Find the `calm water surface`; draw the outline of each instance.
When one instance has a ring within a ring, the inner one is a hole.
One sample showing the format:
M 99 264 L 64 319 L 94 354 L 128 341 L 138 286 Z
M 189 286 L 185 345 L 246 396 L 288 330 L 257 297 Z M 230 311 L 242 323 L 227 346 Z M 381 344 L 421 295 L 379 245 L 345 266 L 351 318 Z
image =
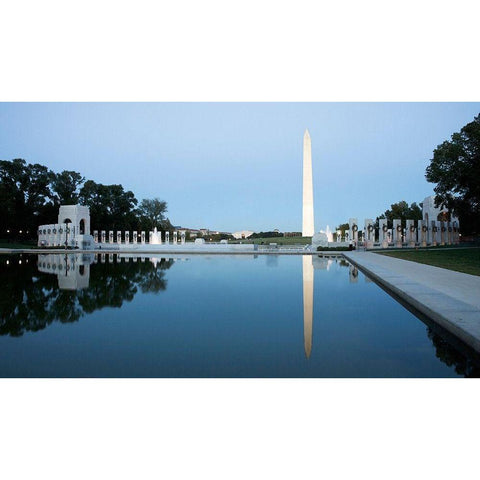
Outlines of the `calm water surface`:
M 344 260 L 291 256 L 195 256 L 171 259 L 161 258 L 139 259 L 75 254 L 55 255 L 0 256 L 0 376 L 5 377 L 442 377 L 479 375 L 478 365 L 463 350 L 427 325 Z

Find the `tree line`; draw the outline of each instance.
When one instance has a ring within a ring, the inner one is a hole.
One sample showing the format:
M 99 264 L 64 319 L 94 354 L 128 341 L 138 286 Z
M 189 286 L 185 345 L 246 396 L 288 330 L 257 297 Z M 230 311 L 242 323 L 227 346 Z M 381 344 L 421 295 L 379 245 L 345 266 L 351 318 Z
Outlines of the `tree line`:
M 59 173 L 54 172 L 44 165 L 27 163 L 24 159 L 15 159 L 11 160 L 0 160 L 0 200 L 2 207 L 0 211 L 0 238 L 13 239 L 35 239 L 38 225 L 56 223 L 59 205 L 81 204 L 90 207 L 91 230 L 139 230 L 150 231 L 155 227 L 168 230 L 173 228 L 169 220 L 165 215 L 167 211 L 167 203 L 157 198 L 138 201 L 133 192 L 118 184 L 107 185 L 86 179 L 78 172 L 65 170 Z

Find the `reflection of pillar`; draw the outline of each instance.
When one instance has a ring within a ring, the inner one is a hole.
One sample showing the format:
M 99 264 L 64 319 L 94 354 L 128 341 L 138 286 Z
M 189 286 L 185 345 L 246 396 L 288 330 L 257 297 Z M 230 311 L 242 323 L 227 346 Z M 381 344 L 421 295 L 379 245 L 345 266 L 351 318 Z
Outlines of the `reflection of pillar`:
M 350 264 L 349 269 L 349 282 L 352 283 L 357 283 L 358 281 L 358 269 L 352 264 Z
M 311 353 L 312 345 L 313 312 L 313 296 L 314 276 L 313 261 L 311 255 L 305 255 L 302 257 L 303 263 L 303 296 L 304 318 L 304 348 L 306 357 L 309 358 Z

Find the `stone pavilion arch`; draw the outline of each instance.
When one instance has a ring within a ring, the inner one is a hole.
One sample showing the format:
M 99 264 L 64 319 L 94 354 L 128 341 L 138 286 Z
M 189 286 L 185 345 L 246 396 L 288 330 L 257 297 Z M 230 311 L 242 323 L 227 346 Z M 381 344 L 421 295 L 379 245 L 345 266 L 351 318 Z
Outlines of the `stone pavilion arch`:
M 59 211 L 58 220 L 58 224 L 69 223 L 73 224 L 71 226 L 74 230 L 75 234 L 84 235 L 90 235 L 90 217 L 89 208 L 85 206 L 79 205 L 61 205 Z

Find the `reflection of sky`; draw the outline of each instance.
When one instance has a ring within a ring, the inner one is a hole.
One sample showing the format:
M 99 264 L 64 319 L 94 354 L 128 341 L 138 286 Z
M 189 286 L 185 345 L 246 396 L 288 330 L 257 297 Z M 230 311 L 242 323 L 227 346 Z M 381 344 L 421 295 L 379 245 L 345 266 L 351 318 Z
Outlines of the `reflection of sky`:
M 329 269 L 314 269 L 312 348 L 310 358 L 306 359 L 304 347 L 303 274 L 302 258 L 298 256 L 279 256 L 277 268 L 267 268 L 262 257 L 247 259 L 235 256 L 209 257 L 192 256 L 188 262 L 177 261 L 166 273 L 168 288 L 156 294 L 138 292 L 131 302 L 125 302 L 121 308 L 103 308 L 83 317 L 77 322 L 67 325 L 55 322 L 39 332 L 27 332 L 20 338 L 0 337 L 0 374 L 6 376 L 234 376 L 272 377 L 334 376 L 452 376 L 454 371 L 438 360 L 431 342 L 427 337 L 425 325 L 373 283 L 367 283 L 360 271 L 358 283 L 349 283 L 349 269 L 333 261 Z

